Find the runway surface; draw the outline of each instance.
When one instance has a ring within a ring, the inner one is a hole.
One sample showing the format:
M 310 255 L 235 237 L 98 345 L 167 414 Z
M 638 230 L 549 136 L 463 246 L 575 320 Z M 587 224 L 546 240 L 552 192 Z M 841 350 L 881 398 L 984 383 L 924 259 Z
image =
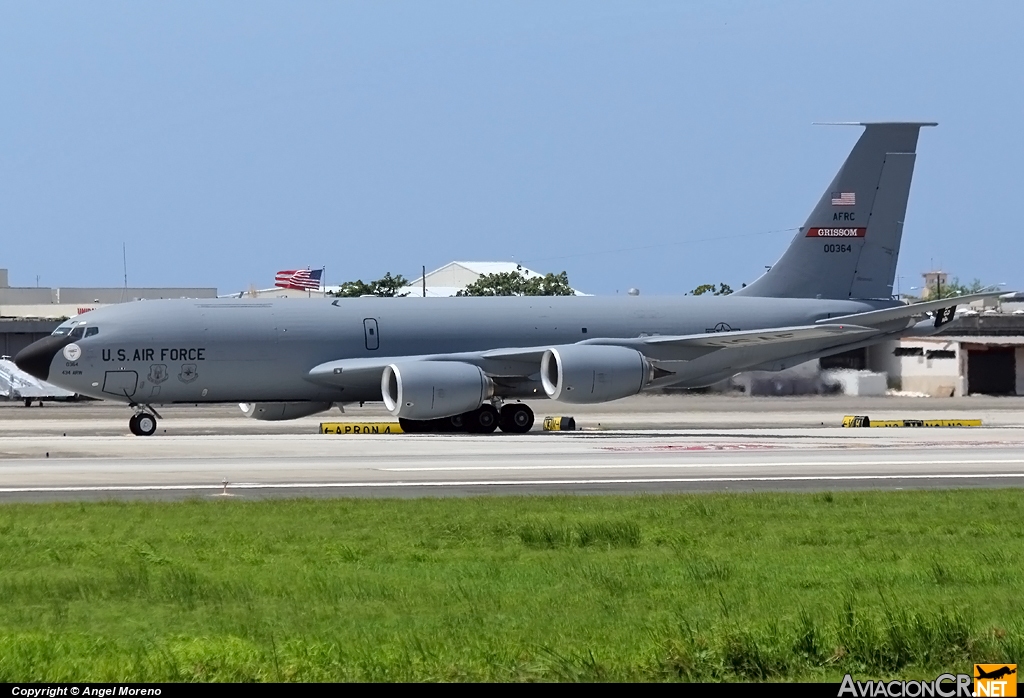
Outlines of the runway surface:
M 127 407 L 94 404 L 0 409 L 0 500 L 37 501 L 72 499 L 309 496 L 438 496 L 494 494 L 866 489 L 1023 486 L 1024 477 L 1024 400 L 919 400 L 908 409 L 900 400 L 864 401 L 816 398 L 764 402 L 740 398 L 639 398 L 587 410 L 550 410 L 550 403 L 535 405 L 539 414 L 573 413 L 586 432 L 468 435 L 331 436 L 315 434 L 319 421 L 381 419 L 380 406 L 283 423 L 256 422 L 229 407 L 175 407 L 162 412 L 159 434 L 146 438 L 127 435 Z M 844 413 L 886 418 L 981 416 L 988 427 L 962 429 L 843 429 L 836 426 Z

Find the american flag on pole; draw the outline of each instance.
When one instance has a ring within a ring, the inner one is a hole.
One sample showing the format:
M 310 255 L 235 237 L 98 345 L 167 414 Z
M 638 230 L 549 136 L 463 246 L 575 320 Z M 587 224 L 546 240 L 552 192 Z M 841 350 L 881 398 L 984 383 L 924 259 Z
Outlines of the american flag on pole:
M 855 192 L 831 192 L 831 204 L 834 206 L 852 206 L 856 205 L 856 196 Z
M 319 290 L 320 286 L 323 269 L 312 270 L 308 269 L 300 270 L 286 270 L 278 271 L 276 275 L 275 282 L 275 287 L 287 288 L 301 290 Z

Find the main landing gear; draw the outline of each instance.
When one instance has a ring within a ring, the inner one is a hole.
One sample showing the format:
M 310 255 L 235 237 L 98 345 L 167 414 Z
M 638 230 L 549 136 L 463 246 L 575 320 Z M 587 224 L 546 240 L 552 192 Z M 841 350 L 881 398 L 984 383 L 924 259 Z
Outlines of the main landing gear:
M 492 433 L 498 428 L 507 433 L 527 433 L 534 425 L 534 413 L 530 407 L 521 403 L 511 403 L 501 407 L 500 412 L 494 405 L 486 404 L 475 410 L 454 416 L 430 420 L 414 420 L 399 418 L 399 423 L 405 433 L 432 433 L 445 432 Z
M 149 407 L 153 414 L 143 409 L 139 409 L 129 420 L 129 428 L 132 434 L 139 436 L 149 436 L 155 433 L 157 426 L 157 418 L 155 415 L 155 410 Z

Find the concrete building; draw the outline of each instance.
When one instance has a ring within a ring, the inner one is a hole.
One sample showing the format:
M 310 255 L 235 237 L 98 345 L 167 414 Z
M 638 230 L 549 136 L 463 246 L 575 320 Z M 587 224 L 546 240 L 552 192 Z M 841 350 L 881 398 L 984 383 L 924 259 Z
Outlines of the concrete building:
M 923 273 L 923 285 L 920 296 L 922 300 L 927 300 L 936 296 L 944 288 L 948 287 L 948 273 L 941 271 L 933 271 Z
M 169 288 L 43 287 L 10 287 L 8 269 L 0 269 L 0 356 L 14 356 L 19 351 L 33 342 L 48 335 L 65 319 L 87 312 L 104 305 L 143 299 L 180 298 L 216 298 L 217 288 Z
M 882 395 L 893 391 L 924 396 L 945 397 L 975 394 L 996 395 L 1024 395 L 1024 293 L 960 307 L 956 320 L 931 337 L 891 341 L 810 361 L 779 372 L 756 371 L 741 373 L 714 387 L 718 391 L 736 391 L 751 395 L 789 395 L 841 393 L 853 395 Z
M 980 314 L 960 317 L 933 337 L 886 342 L 869 349 L 866 360 L 872 369 L 885 372 L 889 377 L 890 387 L 904 391 L 942 397 L 976 394 L 1001 395 L 1024 395 L 1024 314 L 990 311 Z
M 26 319 L 0 318 L 0 356 L 14 356 L 21 350 L 37 340 L 49 335 L 60 324 L 61 320 Z
M 54 319 L 71 317 L 104 305 L 129 301 L 171 298 L 216 298 L 217 288 L 101 287 L 11 287 L 8 282 L 8 269 L 0 269 L 0 318 L 29 318 Z

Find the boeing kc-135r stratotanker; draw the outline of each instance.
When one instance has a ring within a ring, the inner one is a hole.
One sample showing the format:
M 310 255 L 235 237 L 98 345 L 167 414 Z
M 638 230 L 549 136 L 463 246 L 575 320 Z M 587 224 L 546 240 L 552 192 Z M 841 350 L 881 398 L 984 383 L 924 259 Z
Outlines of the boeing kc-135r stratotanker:
M 148 436 L 156 431 L 156 405 L 176 403 L 241 403 L 247 415 L 261 420 L 293 419 L 327 410 L 334 404 L 382 400 L 406 431 L 452 430 L 526 432 L 533 426 L 534 414 L 519 400 L 545 397 L 566 403 L 598 403 L 669 385 L 706 386 L 744 370 L 779 370 L 797 363 L 902 336 L 930 334 L 953 317 L 954 306 L 998 292 L 906 305 L 891 296 L 920 129 L 926 123 L 868 123 L 847 159 L 780 260 L 752 284 L 731 295 L 719 297 L 531 297 L 262 300 L 157 300 L 104 307 L 70 320 L 16 355 L 17 366 L 38 378 L 90 397 L 125 402 L 135 410 L 129 424 L 132 433 Z

